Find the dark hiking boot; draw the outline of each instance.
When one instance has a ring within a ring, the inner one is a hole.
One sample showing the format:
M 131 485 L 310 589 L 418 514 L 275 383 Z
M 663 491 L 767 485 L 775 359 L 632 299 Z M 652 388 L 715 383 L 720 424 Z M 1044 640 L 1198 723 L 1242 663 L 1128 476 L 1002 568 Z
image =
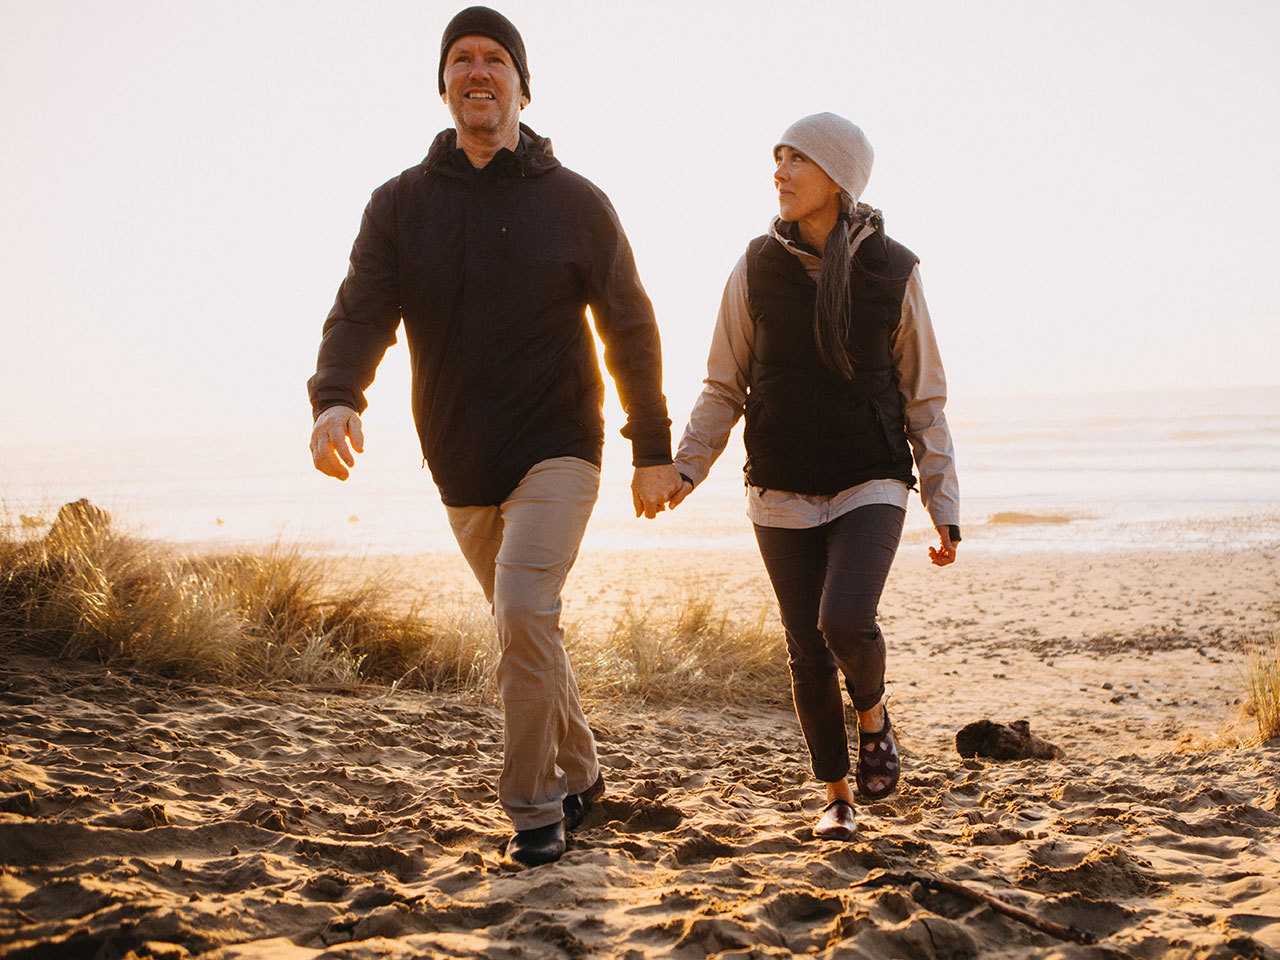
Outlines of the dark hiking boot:
M 603 773 L 601 773 L 594 784 L 581 793 L 567 795 L 563 802 L 564 820 L 566 829 L 572 831 L 579 827 L 596 801 L 603 795 L 605 788 Z
M 516 832 L 508 843 L 506 854 L 513 861 L 527 867 L 531 867 L 556 861 L 564 854 L 566 847 L 565 824 L 563 820 L 545 826 Z

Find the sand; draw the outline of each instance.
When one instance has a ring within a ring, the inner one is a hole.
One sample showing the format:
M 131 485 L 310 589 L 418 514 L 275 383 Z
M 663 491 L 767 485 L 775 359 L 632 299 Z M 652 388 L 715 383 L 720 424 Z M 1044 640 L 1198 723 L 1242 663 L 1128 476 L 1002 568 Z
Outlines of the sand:
M 1242 649 L 1280 623 L 1280 566 L 1275 552 L 994 556 L 971 552 L 949 571 L 929 568 L 920 544 L 904 546 L 881 611 L 890 645 L 891 709 L 905 749 L 903 786 L 891 802 L 860 807 L 854 842 L 817 842 L 808 833 L 821 807 L 795 720 L 771 690 L 758 706 L 589 704 L 609 787 L 559 864 L 518 872 L 500 861 L 508 829 L 493 790 L 502 731 L 494 706 L 410 691 L 235 690 L 19 657 L 0 664 L 0 956 L 51 958 L 186 957 L 244 958 L 577 957 L 1280 957 L 1280 741 L 1250 746 L 1250 722 L 1240 714 Z M 596 630 L 629 604 L 661 606 L 709 590 L 731 610 L 752 617 L 768 600 L 758 559 L 751 554 L 611 554 L 583 556 L 566 593 L 566 620 Z M 1064 760 L 1000 762 L 961 759 L 952 744 L 960 725 L 981 718 L 1020 720 L 1065 750 Z M 474 588 L 457 558 L 423 557 L 368 561 L 403 578 L 404 599 L 475 603 Z M 903 874 L 950 879 L 1098 939 L 1092 947 L 1040 931 L 968 896 L 912 882 Z

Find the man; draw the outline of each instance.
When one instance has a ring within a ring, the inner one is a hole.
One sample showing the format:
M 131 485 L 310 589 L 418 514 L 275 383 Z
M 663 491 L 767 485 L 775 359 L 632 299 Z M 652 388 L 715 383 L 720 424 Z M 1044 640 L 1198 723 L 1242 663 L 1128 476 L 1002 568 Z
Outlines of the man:
M 584 307 L 589 305 L 628 419 L 622 432 L 633 446 L 635 514 L 654 518 L 681 486 L 672 464 L 658 331 L 622 228 L 605 194 L 554 159 L 550 142 L 518 122 L 531 96 L 524 43 L 514 25 L 492 9 L 472 6 L 456 15 L 443 32 L 438 87 L 456 126 L 437 135 L 425 159 L 374 191 L 352 250 L 349 271 L 324 326 L 316 373 L 308 383 L 315 421 L 310 449 L 317 470 L 345 481 L 363 444 L 364 393 L 402 318 L 411 356 L 413 413 L 425 456 L 459 544 L 491 604 L 502 650 L 496 674 L 504 710 L 505 746 L 498 795 L 516 830 L 507 855 L 524 866 L 555 861 L 604 785 L 559 626 L 560 595 L 597 496 L 603 437 L 602 383 Z

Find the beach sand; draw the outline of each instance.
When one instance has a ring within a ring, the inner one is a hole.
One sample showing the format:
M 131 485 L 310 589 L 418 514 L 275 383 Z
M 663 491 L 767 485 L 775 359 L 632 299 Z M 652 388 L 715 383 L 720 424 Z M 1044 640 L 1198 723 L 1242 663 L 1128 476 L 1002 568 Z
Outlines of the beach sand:
M 237 690 L 21 657 L 0 666 L 0 956 L 40 958 L 155 958 L 666 957 L 1280 957 L 1280 741 L 1246 746 L 1253 724 L 1242 714 L 1244 647 L 1269 635 L 1280 620 L 1278 551 L 995 556 L 972 550 L 947 571 L 930 567 L 919 544 L 904 544 L 881 609 L 889 650 L 890 708 L 904 748 L 904 782 L 892 801 L 858 808 L 858 837 L 850 843 L 813 841 L 808 830 L 823 805 L 785 691 L 765 691 L 736 705 L 588 703 L 609 788 L 559 864 L 516 872 L 500 862 L 508 828 L 492 788 L 500 763 L 501 719 L 494 705 L 411 691 Z M 566 590 L 565 618 L 577 630 L 605 629 L 626 606 L 659 612 L 689 595 L 714 596 L 729 615 L 777 623 L 758 558 L 752 553 L 617 553 L 582 556 Z M 482 605 L 461 559 L 426 555 L 350 562 L 351 575 L 379 572 L 397 577 L 404 603 Z M 961 759 L 953 745 L 962 724 L 984 718 L 1022 720 L 1065 751 L 1064 760 L 1000 762 Z M 912 881 L 942 877 L 1098 938 L 1092 947 L 1040 931 L 969 896 Z

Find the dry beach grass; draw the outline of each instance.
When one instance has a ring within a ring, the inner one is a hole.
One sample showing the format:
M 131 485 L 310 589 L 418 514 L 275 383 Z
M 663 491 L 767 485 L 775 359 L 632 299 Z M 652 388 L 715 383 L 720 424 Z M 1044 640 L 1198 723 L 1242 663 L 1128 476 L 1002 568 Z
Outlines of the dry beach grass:
M 906 750 L 903 788 L 890 802 L 858 808 L 859 835 L 849 844 L 814 842 L 808 830 L 821 805 L 787 698 L 778 627 L 754 556 L 585 555 L 565 593 L 575 667 L 586 692 L 610 789 L 560 864 L 514 873 L 499 856 L 508 828 L 494 795 L 502 728 L 489 683 L 494 641 L 464 563 L 435 555 L 335 567 L 292 552 L 191 558 L 96 527 L 62 539 L 37 540 L 34 527 L 0 540 L 0 757 L 0 957 L 306 960 L 443 957 L 600 957 L 1059 958 L 1268 958 L 1280 953 L 1280 740 L 1263 740 L 1276 700 L 1273 634 L 1280 573 L 1275 550 L 1248 554 L 992 557 L 973 552 L 942 576 L 905 547 L 881 611 L 891 643 L 892 708 Z M 965 721 L 1025 718 L 1065 751 L 1059 760 L 997 763 L 958 757 L 952 738 Z M 1081 936 L 1048 933 L 958 889 L 984 895 Z
M 333 595 L 326 592 L 324 567 L 293 552 L 190 559 L 163 546 L 116 534 L 108 524 L 82 523 L 54 530 L 42 539 L 0 539 L 0 642 L 10 649 L 72 658 L 91 657 L 108 664 L 137 666 L 170 676 L 244 683 L 275 681 L 351 685 L 366 679 L 397 679 L 391 674 L 414 671 L 421 686 L 463 687 L 480 682 L 485 667 L 464 635 L 470 628 L 466 623 L 428 622 L 410 615 L 388 613 L 375 582 Z
M 481 611 L 459 603 L 398 605 L 389 575 L 375 573 L 354 582 L 335 574 L 332 563 L 280 547 L 260 554 L 188 557 L 166 546 L 118 534 L 105 523 L 69 523 L 40 538 L 0 534 L 0 645 L 9 650 L 143 668 L 168 676 L 242 684 L 325 684 L 339 689 L 374 682 L 492 699 L 495 649 L 491 624 Z M 759 689 L 785 690 L 786 665 L 775 636 L 764 628 L 764 607 L 747 623 L 733 620 L 705 596 L 687 596 L 671 612 L 659 613 L 632 605 L 618 612 L 610 629 L 574 630 L 567 641 L 585 698 L 596 700 L 622 696 L 643 700 L 706 700 L 729 703 Z
M 1268 644 L 1262 646 L 1250 655 L 1248 669 L 1249 712 L 1255 717 L 1260 738 L 1265 741 L 1280 736 L 1280 631 L 1273 633 Z

